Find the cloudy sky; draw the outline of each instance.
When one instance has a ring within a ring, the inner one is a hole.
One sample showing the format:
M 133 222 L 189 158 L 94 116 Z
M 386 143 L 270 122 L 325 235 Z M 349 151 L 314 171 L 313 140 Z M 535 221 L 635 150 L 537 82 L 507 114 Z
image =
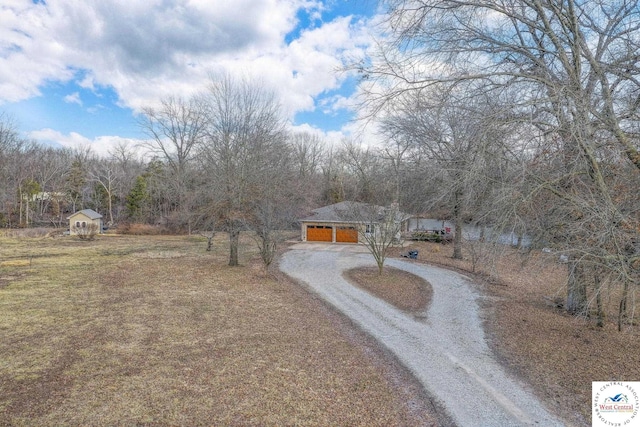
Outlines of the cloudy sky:
M 376 12 L 376 0 L 68 0 L 3 0 L 0 4 L 0 111 L 12 117 L 25 137 L 69 147 L 90 146 L 98 153 L 105 153 L 110 146 L 124 139 L 134 141 L 145 137 L 136 124 L 136 116 L 142 107 L 155 105 L 160 98 L 172 95 L 186 96 L 202 90 L 211 74 L 229 72 L 257 78 L 276 89 L 287 112 L 292 127 L 322 133 L 331 141 L 348 134 L 354 126 L 349 120 L 355 115 L 349 106 L 357 85 L 353 76 L 335 71 L 347 60 L 362 57 L 371 43 L 371 28 Z

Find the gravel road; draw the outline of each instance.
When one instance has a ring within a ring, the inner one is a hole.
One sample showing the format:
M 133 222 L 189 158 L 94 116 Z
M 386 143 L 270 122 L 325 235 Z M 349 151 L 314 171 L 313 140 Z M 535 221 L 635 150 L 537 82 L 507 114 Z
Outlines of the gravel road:
M 471 287 L 467 278 L 454 272 L 408 261 L 388 259 L 386 264 L 422 277 L 433 286 L 433 298 L 425 318 L 408 315 L 385 302 L 349 284 L 342 276 L 342 271 L 359 266 L 374 265 L 372 255 L 347 251 L 294 249 L 284 254 L 279 267 L 286 274 L 306 284 L 321 297 L 358 324 L 361 328 L 394 353 L 424 386 L 427 392 L 446 410 L 448 417 L 461 427 L 468 426 L 478 427 L 539 425 L 547 427 L 564 425 L 561 421 L 547 411 L 526 385 L 508 375 L 494 358 L 485 341 L 477 300 L 481 297 Z M 296 244 L 293 248 L 306 247 Z

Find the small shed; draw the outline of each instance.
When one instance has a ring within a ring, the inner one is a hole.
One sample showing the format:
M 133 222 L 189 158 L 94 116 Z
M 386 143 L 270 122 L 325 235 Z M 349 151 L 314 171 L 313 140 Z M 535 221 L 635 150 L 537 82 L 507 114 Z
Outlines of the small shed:
M 69 231 L 71 235 L 78 234 L 73 230 L 78 229 L 85 229 L 91 225 L 89 224 L 95 224 L 98 233 L 102 233 L 103 227 L 102 215 L 98 213 L 91 209 L 84 209 L 77 212 L 68 217 L 69 223 Z

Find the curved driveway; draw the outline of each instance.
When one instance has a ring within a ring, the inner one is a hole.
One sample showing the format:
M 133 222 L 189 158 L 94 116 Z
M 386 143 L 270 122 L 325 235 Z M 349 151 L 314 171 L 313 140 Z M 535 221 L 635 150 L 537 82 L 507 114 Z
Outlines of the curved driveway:
M 525 385 L 507 374 L 493 357 L 485 341 L 477 303 L 478 296 L 464 276 L 450 271 L 408 261 L 388 259 L 385 264 L 410 272 L 427 280 L 433 286 L 433 296 L 426 318 L 411 316 L 364 291 L 349 284 L 342 276 L 343 270 L 366 265 L 375 265 L 371 255 L 350 250 L 361 251 L 362 247 L 345 245 L 326 246 L 323 250 L 311 250 L 302 243 L 285 253 L 280 263 L 280 269 L 290 276 L 305 283 L 320 296 L 354 321 L 365 331 L 395 354 L 423 385 L 432 398 L 445 408 L 449 417 L 459 426 L 487 427 L 536 425 L 541 426 L 559 426 L 563 423 L 548 412 Z

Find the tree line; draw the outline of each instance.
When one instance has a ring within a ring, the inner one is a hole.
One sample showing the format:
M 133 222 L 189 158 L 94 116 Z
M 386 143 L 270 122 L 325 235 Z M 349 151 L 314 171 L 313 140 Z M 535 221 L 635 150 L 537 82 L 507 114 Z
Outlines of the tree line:
M 215 78 L 199 93 L 189 98 L 167 97 L 156 107 L 145 108 L 137 123 L 148 137 L 140 146 L 121 144 L 112 148 L 107 156 L 97 156 L 90 148 L 72 149 L 45 146 L 20 137 L 17 124 L 7 115 L 0 116 L 0 227 L 52 226 L 63 229 L 68 228 L 67 217 L 78 210 L 89 208 L 101 213 L 107 227 L 135 224 L 149 224 L 174 233 L 199 233 L 212 237 L 217 230 L 229 233 L 229 264 L 238 265 L 238 240 L 240 232 L 250 229 L 256 237 L 265 262 L 269 264 L 273 258 L 280 230 L 297 227 L 297 219 L 308 214 L 312 208 L 345 200 L 356 200 L 385 204 L 394 188 L 388 180 L 391 165 L 373 149 L 347 140 L 334 148 L 315 134 L 288 131 L 285 114 L 275 94 L 257 82 L 229 76 Z M 140 157 L 141 148 L 146 154 Z
M 636 294 L 639 280 L 640 225 L 639 202 L 640 145 L 638 135 L 640 96 L 640 6 L 637 1 L 615 0 L 385 0 L 386 19 L 381 22 L 381 37 L 371 58 L 352 66 L 360 75 L 369 116 L 381 119 L 383 132 L 397 144 L 397 153 L 406 153 L 418 146 L 419 160 L 433 162 L 430 176 L 447 183 L 450 213 L 459 225 L 467 214 L 477 222 L 501 229 L 523 230 L 538 244 L 563 252 L 567 258 L 569 270 L 565 308 L 572 313 L 587 314 L 594 310 L 599 326 L 604 322 L 603 300 L 618 297 L 618 329 L 633 312 L 629 307 Z

